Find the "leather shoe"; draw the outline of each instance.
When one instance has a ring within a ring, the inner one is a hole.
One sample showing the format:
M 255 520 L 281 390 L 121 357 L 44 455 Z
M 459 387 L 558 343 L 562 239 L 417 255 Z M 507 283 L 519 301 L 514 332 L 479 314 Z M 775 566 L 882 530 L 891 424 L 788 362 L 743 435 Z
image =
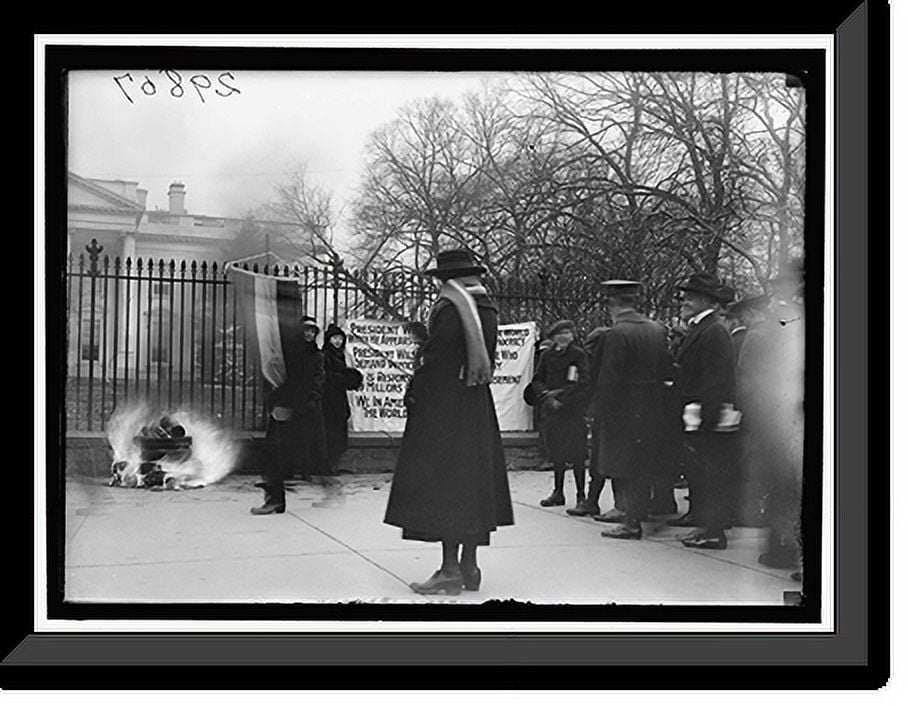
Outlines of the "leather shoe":
M 600 513 L 600 509 L 597 503 L 587 500 L 579 502 L 574 508 L 570 508 L 566 510 L 567 514 L 574 516 L 588 516 L 597 515 Z
M 603 514 L 599 514 L 592 516 L 595 521 L 607 523 L 614 523 L 623 524 L 626 518 L 624 513 L 614 508 Z
M 250 512 L 254 515 L 259 515 L 280 514 L 285 512 L 285 504 L 280 504 L 272 503 L 270 504 L 266 504 L 260 507 L 251 508 Z
M 681 540 L 683 544 L 690 548 L 718 550 L 723 550 L 727 548 L 727 538 L 724 534 L 712 537 L 706 536 L 693 537 Z
M 463 577 L 463 588 L 468 591 L 478 591 L 481 583 L 481 570 L 477 567 L 471 570 L 466 570 L 461 564 L 461 573 Z
M 464 578 L 459 570 L 456 574 L 448 575 L 443 574 L 441 570 L 438 570 L 426 581 L 422 583 L 412 583 L 408 585 L 414 592 L 425 595 L 432 595 L 443 593 L 450 595 L 459 595 L 464 585 Z
M 601 532 L 601 536 L 608 538 L 621 539 L 631 539 L 638 540 L 642 538 L 642 527 L 632 528 L 623 524 L 611 530 L 606 530 Z
M 544 507 L 562 506 L 566 503 L 563 493 L 553 492 L 550 496 L 540 501 L 540 505 Z
M 689 512 L 681 516 L 667 521 L 667 525 L 674 527 L 698 527 L 699 525 L 696 518 Z

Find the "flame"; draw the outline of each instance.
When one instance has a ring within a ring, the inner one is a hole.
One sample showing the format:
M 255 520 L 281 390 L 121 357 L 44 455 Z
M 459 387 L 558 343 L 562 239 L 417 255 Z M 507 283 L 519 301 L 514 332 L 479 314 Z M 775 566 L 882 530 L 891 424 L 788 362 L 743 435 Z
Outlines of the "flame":
M 186 429 L 187 435 L 192 437 L 192 453 L 186 460 L 178 461 L 166 458 L 157 462 L 165 476 L 165 487 L 180 488 L 194 488 L 217 482 L 229 474 L 236 467 L 241 451 L 240 445 L 231 435 L 229 429 L 221 428 L 207 417 L 191 410 L 185 409 L 153 413 L 146 403 L 139 403 L 116 413 L 108 423 L 108 440 L 113 451 L 114 467 L 122 485 L 133 486 L 138 483 L 141 460 L 141 448 L 135 438 L 143 426 L 154 423 L 163 416 L 168 416 Z

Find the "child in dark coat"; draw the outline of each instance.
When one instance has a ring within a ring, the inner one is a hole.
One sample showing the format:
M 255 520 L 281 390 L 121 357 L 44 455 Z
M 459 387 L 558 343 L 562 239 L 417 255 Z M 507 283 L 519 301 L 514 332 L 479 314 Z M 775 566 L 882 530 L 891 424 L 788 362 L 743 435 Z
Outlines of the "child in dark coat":
M 567 465 L 572 466 L 575 479 L 577 505 L 585 502 L 585 465 L 587 454 L 587 431 L 585 416 L 589 379 L 589 361 L 583 349 L 574 344 L 576 330 L 572 321 L 564 320 L 555 324 L 548 334 L 554 345 L 542 354 L 532 384 L 533 392 L 541 407 L 542 434 L 547 455 L 553 464 L 554 488 L 551 494 L 539 503 L 545 507 L 565 505 L 564 481 Z

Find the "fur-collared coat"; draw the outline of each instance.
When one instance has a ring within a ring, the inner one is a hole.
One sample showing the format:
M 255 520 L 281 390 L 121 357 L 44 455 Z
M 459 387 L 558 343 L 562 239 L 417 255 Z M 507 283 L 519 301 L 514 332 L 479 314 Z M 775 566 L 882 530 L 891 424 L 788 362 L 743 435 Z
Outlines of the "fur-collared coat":
M 415 371 L 406 395 L 408 417 L 397 462 L 384 522 L 403 528 L 403 538 L 427 541 L 476 541 L 481 544 L 489 543 L 488 534 L 497 527 L 514 523 L 504 455 L 496 413 L 489 385 L 466 386 L 463 377 L 467 361 L 464 331 L 456 307 L 442 298 L 434 306 L 428 321 L 429 337 L 422 351 L 422 364 Z M 475 295 L 489 359 L 494 362 L 497 339 L 497 311 L 487 295 Z

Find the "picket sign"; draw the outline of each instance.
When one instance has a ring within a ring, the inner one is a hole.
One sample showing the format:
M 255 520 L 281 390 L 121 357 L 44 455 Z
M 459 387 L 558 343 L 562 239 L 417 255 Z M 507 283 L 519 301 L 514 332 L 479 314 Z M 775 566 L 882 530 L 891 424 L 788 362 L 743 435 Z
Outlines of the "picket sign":
M 417 348 L 406 331 L 406 323 L 364 319 L 354 319 L 347 322 L 348 336 L 347 349 L 351 365 L 363 373 L 363 389 L 350 392 L 351 426 L 352 431 L 399 433 L 405 429 L 407 413 L 403 401 Z M 531 381 L 533 373 L 533 353 L 536 336 L 536 322 L 499 325 L 495 365 L 491 389 L 501 431 L 523 431 L 532 429 L 532 410 L 523 400 L 523 388 Z

